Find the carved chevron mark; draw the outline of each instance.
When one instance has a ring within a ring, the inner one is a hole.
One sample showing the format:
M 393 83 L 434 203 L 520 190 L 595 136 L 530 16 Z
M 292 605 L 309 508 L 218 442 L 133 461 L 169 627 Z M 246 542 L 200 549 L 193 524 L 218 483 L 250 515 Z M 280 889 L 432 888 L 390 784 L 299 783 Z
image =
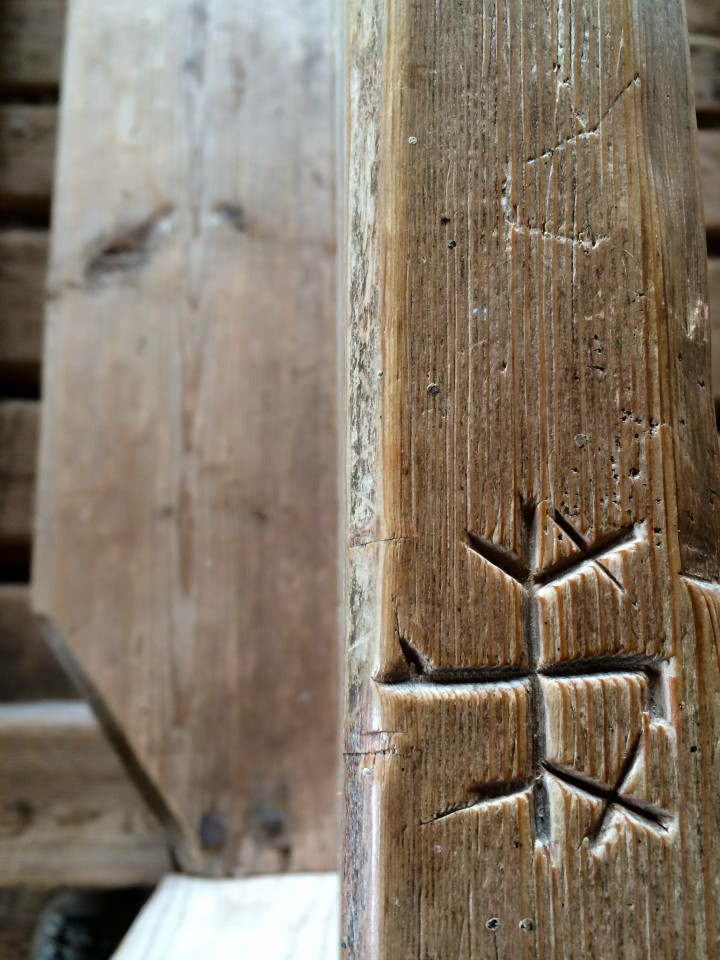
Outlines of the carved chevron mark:
M 530 580 L 530 569 L 515 553 L 503 547 L 484 537 L 466 530 L 466 546 L 480 556 L 488 563 L 499 569 L 503 573 L 522 585 L 527 585 Z
M 567 766 L 546 760 L 541 764 L 546 772 L 572 789 L 603 801 L 601 812 L 591 825 L 585 835 L 591 844 L 595 844 L 599 839 L 606 825 L 613 806 L 617 806 L 641 820 L 649 827 L 667 832 L 673 818 L 671 814 L 659 807 L 629 795 L 622 793 L 640 751 L 641 733 L 637 733 L 622 764 L 620 772 L 614 785 L 609 785 Z
M 535 581 L 540 585 L 547 585 L 571 575 L 573 571 L 583 563 L 590 563 L 627 597 L 627 592 L 624 586 L 602 562 L 602 558 L 608 556 L 621 547 L 638 539 L 634 526 L 623 528 L 608 538 L 591 545 L 568 520 L 553 508 L 549 513 L 559 528 L 564 532 L 579 551 L 579 556 L 535 574 Z
M 534 587 L 543 587 L 552 585 L 570 577 L 585 564 L 590 564 L 635 606 L 621 582 L 602 561 L 624 546 L 640 540 L 636 526 L 628 526 L 591 544 L 559 511 L 552 507 L 548 508 L 548 514 L 577 550 L 576 554 L 546 568 L 532 571 L 529 558 L 533 541 L 539 534 L 532 530 L 538 508 L 533 506 L 526 515 L 528 531 L 524 546 L 527 557 L 521 557 L 513 551 L 481 535 L 469 530 L 465 532 L 465 545 L 485 561 L 519 584 L 528 592 L 532 592 Z

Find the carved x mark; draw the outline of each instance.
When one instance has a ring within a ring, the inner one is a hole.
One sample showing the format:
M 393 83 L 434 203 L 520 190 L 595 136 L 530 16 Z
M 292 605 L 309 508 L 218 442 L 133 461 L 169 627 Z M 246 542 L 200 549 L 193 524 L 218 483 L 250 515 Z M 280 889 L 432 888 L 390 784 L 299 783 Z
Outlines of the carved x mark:
M 541 763 L 547 773 L 574 790 L 603 801 L 602 807 L 598 816 L 588 829 L 585 835 L 592 845 L 597 842 L 605 827 L 613 806 L 618 806 L 641 820 L 648 826 L 666 831 L 673 818 L 671 814 L 657 806 L 623 793 L 633 767 L 638 756 L 642 734 L 638 732 L 623 762 L 620 772 L 614 785 L 609 785 L 565 765 L 546 760 Z

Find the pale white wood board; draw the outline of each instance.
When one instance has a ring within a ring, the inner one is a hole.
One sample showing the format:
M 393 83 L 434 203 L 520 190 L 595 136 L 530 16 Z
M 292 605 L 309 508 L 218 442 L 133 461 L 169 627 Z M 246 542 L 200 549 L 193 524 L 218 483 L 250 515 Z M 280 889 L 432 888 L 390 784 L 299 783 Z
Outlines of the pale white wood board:
M 208 880 L 172 875 L 162 881 L 112 960 L 217 960 L 335 960 L 339 955 L 339 877 L 333 873 L 261 877 L 235 880 Z

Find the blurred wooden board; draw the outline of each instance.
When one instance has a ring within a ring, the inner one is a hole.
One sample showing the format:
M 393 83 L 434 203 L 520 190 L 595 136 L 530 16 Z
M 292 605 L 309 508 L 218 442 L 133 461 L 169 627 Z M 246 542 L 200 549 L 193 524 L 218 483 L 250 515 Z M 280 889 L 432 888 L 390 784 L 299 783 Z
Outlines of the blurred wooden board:
M 66 6 L 64 0 L 1 0 L 0 5 L 0 88 L 6 97 L 10 94 L 20 97 L 56 95 L 60 77 Z
M 690 50 L 695 102 L 700 126 L 717 125 L 720 114 L 720 36 L 698 35 L 690 36 Z
M 195 960 L 226 960 L 230 958 L 273 960 L 336 960 L 340 954 L 339 935 L 339 880 L 337 874 L 319 874 L 214 881 L 177 876 L 167 877 L 144 908 L 113 960 Z
M 43 400 L 45 407 L 34 575 L 36 608 L 53 621 L 88 695 L 135 763 L 145 788 L 159 794 L 184 867 L 218 872 L 327 869 L 336 866 L 337 742 L 337 543 L 334 61 L 331 0 L 252 0 L 246 4 L 189 0 L 74 0 L 70 10 L 49 286 Z
M 698 134 L 705 225 L 709 235 L 717 237 L 720 235 L 720 128 L 709 130 L 700 130 Z
M 712 34 L 720 37 L 720 0 L 685 0 L 689 34 Z
M 702 219 L 682 5 L 677 0 L 421 4 L 352 0 L 347 5 L 347 474 L 348 506 L 344 940 L 347 960 L 394 958 L 632 960 L 661 956 L 690 960 L 720 956 L 720 809 L 717 804 L 720 728 L 720 456 L 711 399 Z
M 48 243 L 48 234 L 44 231 L 11 230 L 0 232 L 0 380 L 6 385 L 18 385 L 22 389 L 38 385 L 42 347 Z
M 52 190 L 57 120 L 57 108 L 53 106 L 30 104 L 0 104 L 0 212 L 44 216 L 48 215 Z
M 77 698 L 78 694 L 52 653 L 43 633 L 39 619 L 30 609 L 29 585 L 2 583 L 0 587 L 0 703 Z
M 29 547 L 32 535 L 39 425 L 39 403 L 32 401 L 0 400 L 0 553 L 16 547 L 25 548 Z
M 37 885 L 119 886 L 155 882 L 171 868 L 163 831 L 146 807 L 85 703 L 46 703 L 34 705 L 0 705 L 0 886 Z

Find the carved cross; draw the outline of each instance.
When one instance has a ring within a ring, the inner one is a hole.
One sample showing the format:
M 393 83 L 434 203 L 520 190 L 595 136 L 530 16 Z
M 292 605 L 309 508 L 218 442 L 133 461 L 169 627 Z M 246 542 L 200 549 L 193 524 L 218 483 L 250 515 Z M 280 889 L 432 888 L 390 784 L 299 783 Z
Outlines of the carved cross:
M 525 778 L 477 784 L 463 800 L 436 813 L 429 823 L 484 804 L 532 791 L 533 819 L 536 839 L 543 843 L 550 840 L 548 776 L 589 799 L 602 801 L 601 810 L 585 834 L 592 845 L 600 838 L 613 808 L 618 808 L 653 829 L 667 830 L 672 817 L 666 810 L 625 793 L 633 770 L 643 751 L 642 730 L 636 730 L 614 783 L 602 782 L 575 768 L 552 761 L 546 755 L 546 709 L 542 679 L 590 680 L 594 677 L 645 675 L 653 702 L 652 692 L 661 682 L 664 663 L 660 657 L 616 655 L 554 662 L 541 657 L 538 593 L 590 567 L 612 584 L 628 604 L 636 605 L 625 586 L 608 566 L 613 556 L 630 544 L 642 542 L 642 528 L 628 527 L 592 544 L 564 517 L 551 506 L 546 512 L 573 547 L 571 555 L 545 568 L 534 567 L 535 546 L 541 533 L 538 529 L 539 510 L 534 506 L 522 512 L 526 528 L 522 556 L 470 531 L 466 533 L 465 546 L 504 576 L 516 582 L 524 593 L 525 638 L 527 666 L 518 667 L 514 665 L 457 669 L 437 668 L 398 630 L 398 639 L 409 669 L 416 678 L 431 683 L 465 682 L 489 686 L 502 682 L 524 682 L 528 683 L 532 729 L 532 776 Z

